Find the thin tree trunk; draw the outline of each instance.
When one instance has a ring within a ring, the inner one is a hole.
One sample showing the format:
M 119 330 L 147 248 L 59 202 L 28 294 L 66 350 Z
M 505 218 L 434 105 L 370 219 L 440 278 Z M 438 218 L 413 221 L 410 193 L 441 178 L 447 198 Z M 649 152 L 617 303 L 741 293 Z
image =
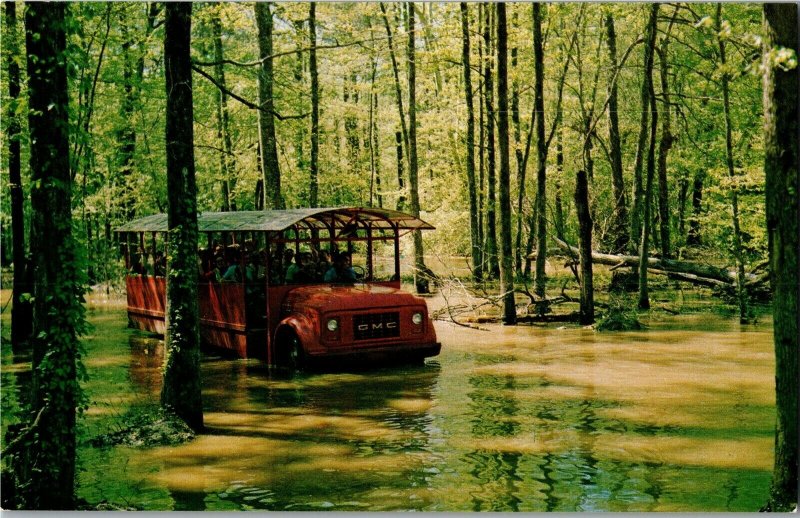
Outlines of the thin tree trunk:
M 577 174 L 575 196 L 575 203 L 579 226 L 579 246 L 580 278 L 581 282 L 580 291 L 580 324 L 585 325 L 591 325 L 594 321 L 593 282 L 592 251 L 592 239 L 593 223 L 590 209 L 587 173 L 581 169 Z
M 515 258 L 515 271 L 517 276 L 522 277 L 524 266 L 524 260 L 522 252 L 523 227 L 524 213 L 523 208 L 526 195 L 526 171 L 525 156 L 522 149 L 522 135 L 520 109 L 519 81 L 515 75 L 512 85 L 511 107 L 512 121 L 514 129 L 514 149 L 517 171 L 516 229 L 514 246 Z M 515 45 L 511 50 L 511 64 L 512 70 L 516 70 L 518 65 L 518 49 Z M 518 18 L 517 11 L 513 10 L 512 24 L 516 29 L 518 26 Z
M 481 247 L 478 214 L 477 190 L 475 174 L 475 161 L 474 157 L 475 137 L 474 110 L 470 62 L 469 16 L 467 3 L 460 2 L 462 29 L 462 53 L 465 101 L 467 109 L 466 160 L 466 168 L 469 198 L 471 255 L 473 279 L 478 282 L 482 277 L 481 262 Z
M 416 129 L 417 124 L 416 115 L 416 73 L 415 40 L 416 33 L 415 26 L 415 14 L 413 2 L 408 2 L 408 25 L 407 29 L 408 37 L 407 55 L 408 59 L 409 133 L 409 182 L 410 214 L 419 218 L 420 208 L 418 178 L 418 163 Z M 427 278 L 430 272 L 424 262 L 424 251 L 421 231 L 416 230 L 412 232 L 414 244 L 415 283 L 417 293 L 429 293 L 429 288 Z
M 642 83 L 640 98 L 641 102 L 641 116 L 634 167 L 634 192 L 633 209 L 631 217 L 631 230 L 632 242 L 640 244 L 642 233 L 642 227 L 644 218 L 643 209 L 644 188 L 642 176 L 645 157 L 648 147 L 647 135 L 649 127 L 649 116 L 651 91 L 645 78 Z M 652 67 L 654 45 L 649 45 L 652 17 L 646 28 L 644 56 L 644 68 Z
M 278 160 L 274 113 L 273 85 L 274 81 L 273 73 L 272 44 L 273 23 L 270 2 L 256 2 L 255 11 L 258 33 L 260 59 L 263 60 L 258 74 L 259 90 L 259 129 L 262 158 L 262 167 L 264 176 L 265 206 L 274 209 L 280 209 L 284 207 L 281 192 L 281 177 Z
M 22 295 L 31 293 L 32 288 L 27 281 L 27 271 L 24 208 L 24 198 L 21 175 L 21 125 L 16 111 L 20 101 L 20 88 L 19 47 L 17 26 L 16 1 L 5 2 L 5 18 L 8 31 L 6 39 L 8 70 L 8 83 L 9 101 L 6 106 L 5 116 L 8 121 L 7 131 L 8 151 L 9 184 L 11 211 L 13 278 L 11 321 L 11 346 L 16 349 L 31 336 L 32 306 L 28 298 Z
M 543 95 L 544 75 L 543 41 L 541 28 L 542 16 L 540 3 L 533 3 L 533 34 L 535 73 L 535 99 L 537 146 L 537 194 L 536 198 L 537 212 L 536 226 L 537 242 L 537 249 L 534 290 L 536 295 L 543 299 L 546 289 L 546 276 L 545 271 L 547 240 L 546 215 L 546 173 L 547 143 L 545 139 L 544 114 L 544 99 Z
M 309 36 L 310 40 L 309 61 L 309 68 L 311 87 L 311 135 L 309 197 L 309 201 L 310 207 L 319 207 L 319 202 L 318 198 L 319 184 L 319 113 L 320 109 L 319 104 L 319 81 L 317 65 L 316 10 L 316 2 L 309 2 Z
M 646 181 L 642 203 L 642 220 L 641 237 L 639 249 L 640 262 L 639 273 L 639 295 L 638 308 L 643 309 L 649 309 L 650 305 L 649 299 L 647 275 L 647 265 L 649 254 L 649 244 L 651 221 L 651 212 L 653 184 L 655 173 L 655 141 L 657 134 L 658 114 L 655 99 L 652 74 L 654 53 L 657 29 L 657 21 L 659 4 L 655 3 L 651 7 L 651 12 L 645 35 L 645 61 L 643 82 L 646 93 L 642 95 L 643 100 L 647 98 L 648 104 L 643 107 L 643 120 L 648 109 L 652 112 L 649 143 L 647 152 Z
M 386 10 L 384 3 L 379 3 L 383 18 L 384 24 L 387 35 L 387 43 L 389 47 L 391 61 L 394 79 L 396 101 L 401 128 L 402 144 L 406 158 L 410 163 L 409 150 L 409 133 L 406 121 L 399 75 L 399 68 L 393 44 L 393 33 Z M 397 202 L 397 210 L 403 210 L 405 205 L 404 180 L 402 161 L 402 155 L 398 155 L 398 187 L 400 191 Z
M 800 214 L 797 194 L 800 190 L 798 179 L 800 136 L 798 111 L 800 86 L 800 74 L 797 67 L 787 70 L 777 67 L 773 61 L 775 48 L 797 48 L 798 36 L 797 16 L 798 8 L 796 4 L 764 4 L 764 55 L 763 98 L 765 119 L 764 134 L 766 184 L 766 212 L 770 266 L 770 276 L 773 293 L 773 323 L 776 366 L 776 419 L 775 456 L 769 502 L 766 509 L 777 512 L 789 512 L 798 505 L 798 344 L 800 337 L 798 326 L 798 291 L 800 286 L 798 254 L 800 247 Z
M 166 83 L 166 146 L 168 205 L 167 297 L 165 346 L 167 350 L 161 399 L 162 406 L 185 420 L 197 432 L 203 427 L 200 369 L 200 349 L 197 271 L 197 250 L 198 236 L 193 136 L 192 84 L 190 50 L 192 3 L 168 2 L 166 8 L 164 51 Z
M 371 64 L 371 77 L 369 101 L 369 112 L 368 131 L 367 146 L 369 150 L 370 160 L 370 176 L 369 199 L 369 206 L 373 207 L 377 189 L 378 198 L 380 201 L 380 196 L 379 192 L 380 186 L 380 181 L 377 168 L 376 153 L 378 145 L 377 136 L 376 114 L 377 108 L 377 94 L 375 89 L 377 66 L 376 60 L 373 58 Z
M 233 162 L 232 141 L 230 131 L 228 100 L 227 89 L 223 63 L 224 55 L 222 41 L 222 26 L 217 6 L 212 11 L 211 23 L 214 39 L 215 71 L 216 79 L 220 86 L 217 93 L 217 134 L 222 146 L 219 160 L 224 209 L 228 211 L 236 211 L 236 205 L 233 195 L 236 181 L 235 174 L 235 166 Z
M 691 215 L 689 219 L 689 228 L 687 236 L 687 246 L 699 246 L 701 243 L 701 220 L 703 211 L 702 206 L 703 191 L 705 176 L 705 171 L 701 169 L 696 172 L 692 184 L 692 208 Z
M 669 32 L 663 40 L 660 51 L 660 70 L 662 95 L 664 106 L 662 113 L 662 130 L 659 144 L 658 165 L 658 181 L 659 193 L 658 200 L 660 231 L 661 256 L 666 258 L 672 256 L 670 229 L 670 217 L 667 169 L 667 156 L 673 144 L 673 136 L 671 132 L 670 97 L 668 79 L 668 52 Z
M 726 70 L 726 49 L 724 41 L 719 35 L 721 28 L 721 4 L 717 3 L 715 21 L 720 61 L 723 71 L 721 81 L 725 122 L 726 162 L 729 177 L 732 181 L 730 195 L 733 229 L 733 253 L 736 261 L 739 278 L 737 284 L 738 298 L 741 322 L 745 323 L 749 320 L 748 297 L 745 285 L 744 260 L 742 249 L 742 243 L 739 214 L 738 199 L 738 187 L 736 183 L 736 175 L 734 167 L 732 136 L 732 125 L 730 111 L 730 89 L 729 85 L 730 77 Z
M 606 24 L 610 66 L 610 76 L 608 97 L 609 131 L 609 136 L 611 163 L 612 193 L 614 200 L 614 208 L 611 232 L 614 252 L 621 253 L 627 249 L 630 241 L 630 236 L 628 232 L 628 215 L 626 193 L 624 182 L 618 111 L 618 92 L 617 81 L 612 80 L 618 72 L 615 25 L 613 16 L 610 12 L 606 17 L 605 24 Z
M 39 427 L 36 434 L 12 461 L 17 464 L 14 469 L 22 486 L 18 488 L 21 508 L 32 510 L 66 510 L 75 508 L 76 413 L 80 392 L 77 376 L 79 359 L 78 338 L 84 327 L 84 310 L 82 304 L 85 275 L 78 266 L 76 244 L 72 234 L 67 65 L 66 50 L 67 5 L 62 3 L 32 3 L 26 6 L 25 25 L 26 31 L 29 110 L 31 193 L 31 252 L 34 272 L 33 347 L 31 366 L 31 397 L 28 407 L 28 429 Z
M 396 130 L 395 135 L 396 161 L 397 171 L 397 182 L 399 194 L 396 203 L 396 210 L 403 211 L 405 208 L 406 199 L 404 194 L 405 192 L 405 183 L 403 174 L 404 172 L 404 152 L 402 138 L 402 133 Z
M 486 269 L 485 232 L 485 188 L 486 144 L 485 103 L 483 102 L 485 85 L 480 79 L 478 82 L 478 104 L 479 108 L 478 123 L 479 132 L 478 145 L 478 168 L 477 191 L 478 225 L 480 251 L 481 257 L 480 265 L 476 269 L 475 275 L 478 279 L 482 279 Z M 482 4 L 478 4 L 477 15 L 477 34 L 483 35 L 483 8 Z M 477 45 L 478 51 L 478 68 L 482 65 L 484 58 L 482 38 Z M 478 77 L 483 77 L 480 73 Z
M 689 184 L 688 179 L 683 175 L 679 180 L 678 205 L 678 234 L 682 239 L 685 235 L 686 229 L 686 203 L 688 195 Z
M 559 239 L 565 239 L 565 230 L 564 215 L 561 188 L 563 173 L 564 155 L 563 148 L 563 126 L 560 125 L 557 131 L 556 142 L 556 175 L 554 199 L 554 223 L 556 235 Z
M 506 4 L 501 2 L 496 4 L 497 28 L 497 47 L 498 103 L 499 112 L 498 117 L 498 141 L 500 154 L 499 189 L 501 250 L 500 267 L 501 293 L 503 293 L 503 324 L 508 325 L 516 325 L 516 310 L 514 294 L 514 266 L 513 259 L 510 184 L 509 106 L 508 91 L 508 74 L 507 27 Z
M 492 278 L 496 278 L 500 275 L 499 268 L 497 243 L 496 184 L 495 128 L 495 119 L 496 115 L 493 103 L 494 85 L 493 87 L 491 37 L 492 29 L 491 10 L 488 3 L 484 3 L 484 28 L 483 36 L 485 52 L 484 57 L 484 100 L 486 108 L 486 114 L 487 186 L 485 251 L 487 259 L 488 274 Z

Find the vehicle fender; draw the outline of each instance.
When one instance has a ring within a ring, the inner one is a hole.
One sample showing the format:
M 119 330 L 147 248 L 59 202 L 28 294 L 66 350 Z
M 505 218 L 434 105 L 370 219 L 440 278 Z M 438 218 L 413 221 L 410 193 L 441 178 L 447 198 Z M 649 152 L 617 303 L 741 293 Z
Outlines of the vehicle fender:
M 278 326 L 275 333 L 275 344 L 281 334 L 289 330 L 295 333 L 306 351 L 321 349 L 316 323 L 310 318 L 301 314 L 291 314 L 283 319 Z

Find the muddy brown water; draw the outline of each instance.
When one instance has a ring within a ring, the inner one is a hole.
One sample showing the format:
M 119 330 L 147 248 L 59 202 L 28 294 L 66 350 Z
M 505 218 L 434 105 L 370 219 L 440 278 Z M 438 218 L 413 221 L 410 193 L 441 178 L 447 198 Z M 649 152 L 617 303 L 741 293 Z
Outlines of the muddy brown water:
M 262 362 L 205 355 L 202 365 L 206 433 L 189 443 L 175 447 L 91 447 L 87 439 L 123 426 L 126 412 L 158 403 L 164 347 L 160 340 L 126 328 L 125 310 L 117 304 L 92 304 L 88 315 L 94 329 L 86 339 L 87 393 L 92 404 L 81 422 L 78 493 L 84 500 L 150 510 L 515 511 L 756 511 L 766 501 L 773 458 L 774 380 L 771 321 L 741 327 L 735 318 L 706 313 L 651 319 L 645 331 L 606 334 L 578 327 L 484 325 L 481 331 L 442 322 L 435 323 L 443 352 L 422 366 L 387 367 L 357 372 L 284 374 L 270 371 Z M 2 370 L 3 428 L 12 422 L 29 364 L 14 357 L 4 342 Z

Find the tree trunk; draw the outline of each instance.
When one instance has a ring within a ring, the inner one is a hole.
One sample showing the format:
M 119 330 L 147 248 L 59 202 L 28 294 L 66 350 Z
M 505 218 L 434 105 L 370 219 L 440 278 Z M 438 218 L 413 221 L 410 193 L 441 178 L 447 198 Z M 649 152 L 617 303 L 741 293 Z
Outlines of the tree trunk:
M 473 94 L 471 81 L 469 24 L 468 5 L 464 2 L 460 3 L 462 30 L 462 53 L 465 101 L 467 108 L 466 161 L 466 168 L 469 198 L 471 255 L 473 279 L 478 282 L 481 277 L 481 248 L 478 217 L 477 194 L 474 153 L 475 143 L 475 132 Z
M 692 187 L 692 208 L 691 215 L 689 219 L 689 228 L 687 236 L 687 246 L 699 246 L 701 243 L 701 219 L 703 210 L 702 205 L 703 190 L 705 177 L 705 170 L 698 170 L 694 177 Z
M 319 188 L 319 182 L 318 178 L 319 168 L 319 80 L 317 66 L 316 7 L 316 2 L 309 2 L 309 36 L 310 40 L 309 61 L 309 69 L 311 86 L 311 135 L 309 195 L 309 204 L 311 208 L 319 206 L 318 194 Z
M 554 223 L 556 235 L 559 239 L 565 239 L 565 229 L 563 204 L 561 192 L 561 187 L 563 175 L 564 154 L 563 149 L 563 126 L 558 127 L 556 139 L 556 171 L 557 175 L 555 184 L 554 201 Z
M 492 28 L 491 11 L 488 2 L 483 4 L 484 16 L 483 38 L 485 51 L 484 58 L 484 99 L 486 115 L 486 123 L 487 189 L 485 250 L 489 277 L 496 278 L 500 275 L 499 268 L 497 244 L 496 183 L 495 130 L 495 115 L 493 100 L 492 58 L 491 37 Z
M 658 199 L 661 253 L 662 257 L 671 257 L 672 253 L 671 246 L 669 197 L 667 171 L 667 156 L 673 144 L 673 136 L 671 132 L 671 111 L 668 77 L 668 55 L 669 33 L 663 39 L 660 51 L 660 74 L 662 95 L 664 106 L 662 113 L 662 130 L 659 144 L 658 165 L 658 180 L 659 194 Z
M 387 43 L 389 47 L 395 86 L 395 96 L 401 128 L 402 143 L 398 140 L 398 150 L 405 149 L 405 155 L 410 163 L 409 150 L 409 134 L 405 116 L 405 111 L 403 105 L 403 99 L 399 74 L 399 68 L 393 44 L 393 34 L 384 3 L 379 3 L 383 18 L 385 29 L 387 33 Z M 402 162 L 403 154 L 398 154 L 398 188 L 400 191 L 396 206 L 398 210 L 404 210 L 405 200 L 405 186 Z
M 575 197 L 575 203 L 579 226 L 579 255 L 581 284 L 580 289 L 580 324 L 585 325 L 591 325 L 594 321 L 593 282 L 592 255 L 592 233 L 593 223 L 590 209 L 587 174 L 581 169 L 577 174 Z
M 410 214 L 419 218 L 420 208 L 418 178 L 418 164 L 416 130 L 417 123 L 416 118 L 416 94 L 415 25 L 415 14 L 413 2 L 408 2 L 408 25 L 407 29 L 408 37 L 407 55 L 408 61 L 408 86 L 409 106 L 408 110 L 409 122 L 409 147 L 408 151 L 409 159 L 409 184 Z M 412 233 L 414 245 L 415 285 L 418 293 L 429 293 L 428 281 L 429 271 L 424 262 L 424 252 L 421 231 L 415 229 Z
M 543 87 L 544 83 L 544 72 L 543 41 L 541 28 L 542 16 L 540 3 L 533 3 L 533 29 L 535 72 L 535 99 L 537 146 L 537 194 L 536 198 L 537 212 L 536 226 L 537 242 L 537 249 L 534 292 L 541 298 L 545 297 L 546 285 L 545 269 L 547 241 L 546 214 L 546 172 L 547 144 L 545 139 Z
M 25 237 L 24 202 L 21 174 L 21 126 L 16 110 L 20 100 L 20 70 L 18 62 L 19 50 L 17 27 L 16 2 L 5 2 L 5 18 L 8 30 L 6 41 L 8 69 L 8 83 L 9 101 L 6 106 L 5 115 L 8 124 L 7 128 L 9 181 L 12 237 L 13 279 L 11 322 L 11 344 L 16 349 L 31 336 L 32 306 L 28 297 L 23 297 L 23 294 L 30 294 L 32 289 L 27 280 L 27 267 Z
M 773 307 L 776 366 L 776 411 L 775 458 L 768 509 L 779 512 L 790 512 L 798 503 L 798 345 L 800 334 L 798 327 L 798 289 L 800 285 L 798 255 L 800 230 L 797 194 L 800 190 L 798 178 L 800 130 L 798 126 L 800 75 L 797 67 L 787 71 L 774 64 L 774 48 L 798 48 L 797 4 L 764 4 L 764 60 L 763 93 L 765 121 L 764 134 L 766 186 L 766 206 L 771 283 L 774 294 Z
M 396 203 L 396 210 L 401 211 L 405 210 L 405 205 L 406 199 L 404 194 L 405 190 L 405 183 L 403 174 L 404 172 L 404 165 L 403 161 L 404 153 L 402 138 L 402 133 L 396 130 L 395 135 L 396 161 L 397 171 L 397 182 L 399 194 Z
M 498 118 L 498 139 L 500 155 L 499 188 L 501 249 L 500 266 L 501 293 L 503 293 L 503 324 L 508 325 L 516 325 L 516 310 L 514 294 L 514 261 L 512 245 L 512 234 L 510 184 L 509 106 L 508 89 L 508 78 L 507 25 L 506 4 L 501 2 L 496 4 L 497 28 L 497 50 L 498 104 L 499 111 Z
M 272 209 L 280 209 L 284 207 L 281 192 L 281 177 L 278 158 L 274 114 L 273 83 L 274 83 L 272 54 L 273 50 L 272 40 L 273 24 L 271 9 L 271 3 L 255 2 L 255 13 L 258 30 L 259 54 L 262 61 L 258 76 L 259 90 L 259 134 L 261 145 L 262 168 L 264 176 L 265 206 Z
M 679 260 L 654 257 L 648 257 L 646 265 L 649 270 L 659 270 L 671 274 L 684 274 L 689 278 L 697 280 L 699 284 L 706 286 L 732 286 L 736 282 L 737 272 L 705 264 Z M 610 265 L 616 268 L 625 267 L 638 269 L 640 262 L 640 257 L 635 255 L 607 254 L 592 251 L 592 262 L 599 264 Z M 562 240 L 556 239 L 557 245 L 574 256 L 580 253 L 579 248 L 569 245 Z M 751 283 L 759 283 L 761 278 L 751 273 L 746 276 L 747 281 Z
M 643 90 L 642 99 L 647 101 L 647 105 L 643 105 L 643 112 L 642 119 L 645 120 L 648 109 L 652 112 L 649 143 L 647 153 L 646 182 L 642 204 L 642 213 L 641 238 L 639 248 L 640 263 L 639 268 L 639 295 L 638 306 L 641 310 L 650 308 L 647 278 L 647 262 L 649 254 L 649 242 L 651 222 L 651 212 L 653 184 L 655 173 L 655 141 L 657 133 L 658 114 L 655 99 L 652 74 L 654 53 L 657 29 L 657 23 L 659 4 L 654 2 L 651 7 L 651 12 L 645 36 L 645 61 L 643 83 Z M 640 138 L 640 143 L 644 142 Z
M 382 208 L 383 204 L 381 190 L 379 144 L 377 119 L 378 103 L 378 95 L 376 87 L 377 61 L 373 58 L 371 65 L 371 83 L 369 103 L 370 103 L 369 114 L 369 127 L 368 146 L 370 153 L 370 168 L 371 172 L 370 189 L 370 200 L 369 204 L 372 208 L 374 202 L 374 198 L 377 197 L 378 207 Z
M 233 195 L 236 181 L 235 174 L 235 167 L 233 160 L 232 141 L 229 126 L 229 114 L 227 89 L 223 63 L 224 55 L 222 41 L 222 27 L 217 3 L 212 12 L 211 22 L 214 40 L 215 70 L 216 80 L 220 86 L 217 92 L 217 135 L 222 148 L 219 154 L 219 162 L 224 210 L 235 211 L 236 205 Z
M 519 81 L 515 75 L 512 85 L 511 110 L 514 133 L 514 149 L 517 171 L 516 229 L 514 247 L 515 258 L 514 262 L 516 275 L 522 278 L 524 269 L 523 248 L 522 244 L 523 238 L 524 202 L 526 195 L 526 162 L 522 147 L 522 133 L 520 111 Z M 511 50 L 511 68 L 516 71 L 518 64 L 518 50 L 515 45 Z M 518 20 L 517 11 L 513 10 L 512 27 L 518 28 Z
M 192 3 L 168 2 L 166 8 L 164 51 L 166 83 L 166 145 L 168 204 L 167 305 L 165 345 L 167 351 L 161 399 L 162 406 L 185 420 L 197 432 L 203 428 L 200 370 L 200 350 L 197 272 L 197 249 L 198 237 L 195 171 L 193 145 L 193 107 L 190 44 Z
M 29 110 L 31 193 L 31 248 L 34 290 L 31 377 L 31 390 L 27 416 L 29 430 L 38 428 L 12 462 L 17 479 L 23 486 L 17 487 L 20 507 L 29 510 L 67 510 L 75 507 L 76 409 L 81 395 L 77 377 L 79 357 L 78 337 L 85 327 L 83 301 L 85 275 L 77 263 L 76 246 L 72 233 L 67 64 L 66 47 L 67 5 L 62 3 L 32 3 L 25 8 Z
M 742 251 L 742 243 L 739 214 L 738 199 L 738 189 L 734 167 L 732 136 L 732 127 L 729 96 L 730 92 L 729 82 L 730 77 L 726 69 L 726 50 L 724 40 L 719 35 L 721 28 L 721 3 L 717 4 L 715 21 L 719 51 L 720 63 L 723 70 L 721 81 L 725 122 L 726 154 L 726 164 L 729 177 L 732 181 L 730 194 L 733 230 L 733 252 L 739 274 L 737 286 L 740 315 L 740 320 L 743 324 L 749 321 L 748 298 L 744 278 L 744 259 Z
M 611 236 L 613 243 L 613 250 L 619 254 L 628 248 L 630 240 L 628 232 L 628 215 L 626 194 L 624 182 L 618 111 L 618 92 L 617 81 L 612 80 L 618 72 L 615 25 L 613 16 L 610 12 L 606 17 L 607 41 L 609 53 L 610 69 L 610 76 L 608 97 L 609 131 L 610 154 L 612 185 L 612 193 L 614 200 L 614 206 L 612 220 Z
M 649 146 L 647 136 L 649 126 L 650 104 L 650 98 L 652 90 L 648 85 L 646 69 L 652 68 L 653 55 L 655 46 L 654 40 L 655 35 L 652 25 L 652 13 L 645 32 L 644 61 L 645 75 L 642 82 L 640 98 L 641 102 L 641 116 L 634 167 L 634 192 L 633 209 L 631 217 L 631 238 L 633 243 L 640 243 L 642 235 L 644 216 L 644 206 L 643 199 L 645 195 L 642 175 L 646 153 Z M 653 39 L 653 44 L 648 43 Z

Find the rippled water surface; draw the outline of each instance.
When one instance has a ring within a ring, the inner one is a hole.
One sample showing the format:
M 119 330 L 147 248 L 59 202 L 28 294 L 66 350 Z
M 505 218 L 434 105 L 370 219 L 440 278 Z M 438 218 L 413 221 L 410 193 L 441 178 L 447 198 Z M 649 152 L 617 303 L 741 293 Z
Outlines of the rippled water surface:
M 774 407 L 771 321 L 741 328 L 735 320 L 705 313 L 652 321 L 644 332 L 602 333 L 580 328 L 486 326 L 480 331 L 437 322 L 442 354 L 422 366 L 378 369 L 358 372 L 285 375 L 269 371 L 262 362 L 205 357 L 202 367 L 206 434 L 177 448 L 89 447 L 87 439 L 123 426 L 126 411 L 158 402 L 163 346 L 157 339 L 125 329 L 126 317 L 122 308 L 93 307 L 89 315 L 95 329 L 87 340 L 88 391 L 92 404 L 83 422 L 78 495 L 92 503 L 106 502 L 151 510 L 215 510 L 628 511 L 755 511 L 766 501 L 772 461 Z M 4 344 L 2 374 L 4 416 L 13 415 L 17 387 L 24 379 L 29 365 L 16 362 Z

